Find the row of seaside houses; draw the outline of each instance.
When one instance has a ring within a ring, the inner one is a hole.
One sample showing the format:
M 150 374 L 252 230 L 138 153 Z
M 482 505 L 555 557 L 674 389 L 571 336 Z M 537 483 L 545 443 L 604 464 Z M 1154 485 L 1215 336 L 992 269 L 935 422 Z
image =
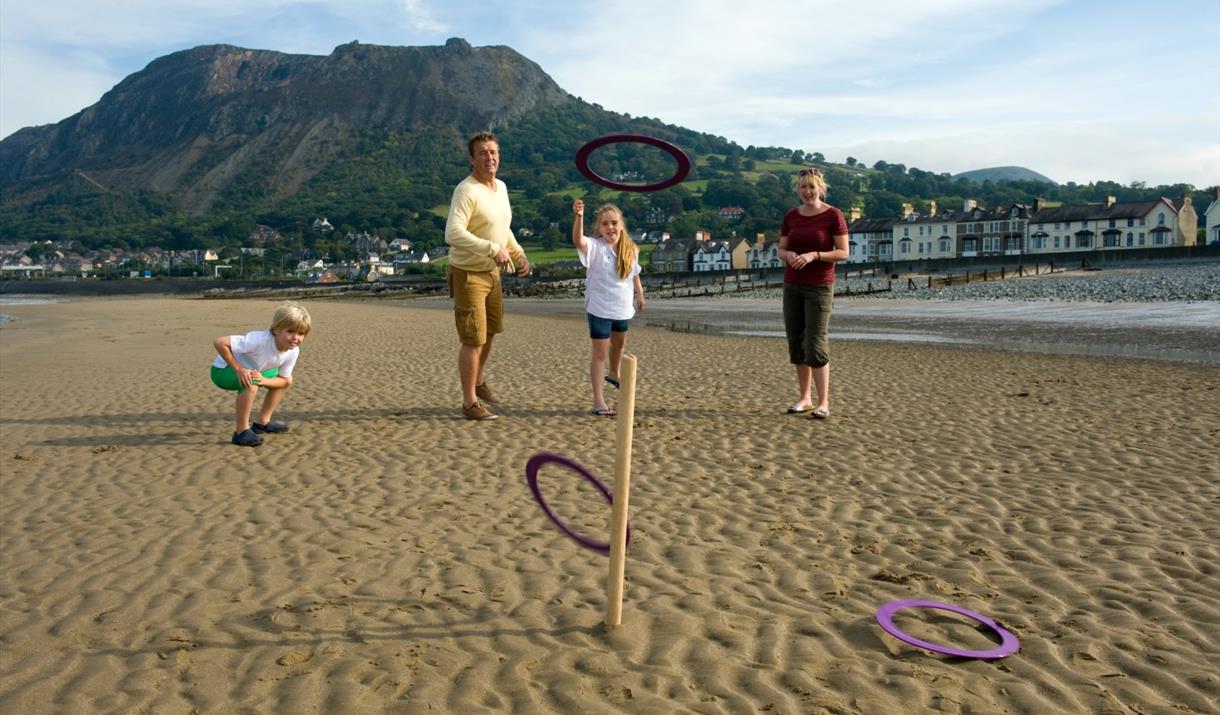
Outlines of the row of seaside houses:
M 1040 198 L 1032 206 L 1018 204 L 990 209 L 980 208 L 974 200 L 966 200 L 960 210 L 939 211 L 933 201 L 927 214 L 918 213 L 907 203 L 900 217 L 861 218 L 856 207 L 848 213 L 850 262 L 863 263 L 984 256 L 1030 255 L 1052 257 L 1056 254 L 1084 250 L 1122 250 L 1155 247 L 1196 245 L 1198 218 L 1189 195 L 1177 203 L 1167 198 L 1135 203 L 1119 203 L 1112 197 L 1099 204 L 1049 206 Z M 653 270 L 665 272 L 704 271 L 781 267 L 777 241 L 759 234 L 753 244 L 742 237 L 718 241 L 702 230 L 692 239 L 671 239 L 661 242 L 650 256 Z M 1220 189 L 1216 200 L 1207 211 L 1220 213 Z

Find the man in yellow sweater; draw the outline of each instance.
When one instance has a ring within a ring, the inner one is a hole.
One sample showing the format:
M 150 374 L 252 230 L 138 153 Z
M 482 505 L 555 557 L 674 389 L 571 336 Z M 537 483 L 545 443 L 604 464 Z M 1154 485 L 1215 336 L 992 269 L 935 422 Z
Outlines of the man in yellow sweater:
M 456 326 L 461 344 L 458 363 L 463 395 L 463 413 L 466 419 L 479 420 L 494 419 L 498 416 L 487 408 L 486 404 L 497 405 L 501 403 L 484 381 L 484 371 L 494 336 L 502 331 L 503 311 L 501 270 L 515 270 L 517 276 L 527 276 L 531 266 L 511 230 L 511 209 L 506 185 L 496 177 L 500 158 L 497 138 L 489 132 L 481 132 L 469 138 L 468 149 L 472 172 L 454 189 L 445 232 L 445 240 L 449 247 L 448 281 L 449 291 L 454 300 Z

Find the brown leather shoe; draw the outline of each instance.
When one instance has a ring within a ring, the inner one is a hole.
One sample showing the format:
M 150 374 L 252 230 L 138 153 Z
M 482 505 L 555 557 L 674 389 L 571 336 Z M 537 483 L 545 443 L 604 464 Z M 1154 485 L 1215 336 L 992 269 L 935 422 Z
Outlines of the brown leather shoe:
M 477 397 L 484 402 L 493 405 L 499 405 L 500 401 L 493 393 L 485 382 L 483 384 L 477 385 L 475 389 Z
M 469 407 L 463 407 L 462 412 L 466 420 L 485 420 L 496 419 L 498 416 L 486 408 L 481 401 L 477 401 Z

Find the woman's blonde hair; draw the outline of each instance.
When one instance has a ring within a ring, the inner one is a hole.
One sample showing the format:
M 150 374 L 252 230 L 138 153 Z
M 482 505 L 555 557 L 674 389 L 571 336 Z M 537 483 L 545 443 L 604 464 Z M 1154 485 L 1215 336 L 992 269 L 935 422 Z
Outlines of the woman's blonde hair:
M 281 330 L 292 330 L 302 335 L 309 334 L 311 327 L 311 318 L 307 310 L 300 303 L 293 301 L 285 301 L 279 305 L 274 313 L 270 330 L 273 334 Z
M 638 248 L 629 235 L 625 220 L 621 210 L 615 204 L 607 203 L 597 209 L 596 218 L 599 227 L 601 218 L 604 213 L 611 212 L 617 214 L 619 221 L 619 235 L 614 247 L 617 257 L 616 269 L 621 280 L 629 277 L 638 254 Z
M 804 186 L 809 186 L 813 188 L 818 192 L 819 196 L 825 196 L 829 187 L 823 176 L 821 169 L 816 168 L 804 168 L 798 171 L 797 178 L 797 190 Z

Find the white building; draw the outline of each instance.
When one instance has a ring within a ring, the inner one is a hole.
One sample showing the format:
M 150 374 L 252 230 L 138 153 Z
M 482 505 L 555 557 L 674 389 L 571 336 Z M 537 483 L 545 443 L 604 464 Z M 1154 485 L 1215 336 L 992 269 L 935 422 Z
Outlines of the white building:
M 1213 187 L 1213 199 L 1206 209 L 1204 214 L 1205 232 L 1205 240 L 1208 245 L 1220 245 L 1220 186 Z
M 1050 208 L 1036 207 L 1029 220 L 1026 252 L 1032 254 L 1051 254 L 1062 252 L 1099 249 L 1104 250 L 1189 245 L 1179 225 L 1179 209 L 1166 198 L 1136 203 L 1117 203 L 1114 197 L 1108 197 L 1104 204 L 1073 205 Z

